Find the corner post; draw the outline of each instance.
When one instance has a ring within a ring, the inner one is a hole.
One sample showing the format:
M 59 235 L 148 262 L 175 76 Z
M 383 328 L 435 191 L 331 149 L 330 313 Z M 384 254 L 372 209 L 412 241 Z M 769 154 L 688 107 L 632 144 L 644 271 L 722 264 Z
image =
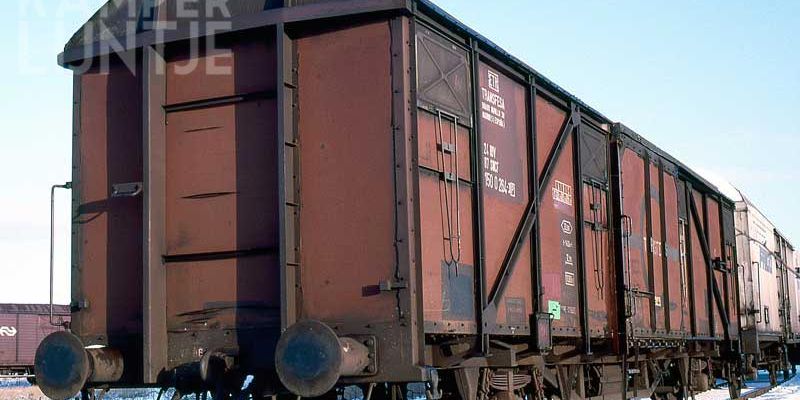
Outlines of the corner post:
M 163 107 L 166 101 L 166 63 L 164 57 L 163 44 L 156 43 L 152 46 L 147 46 L 142 49 L 142 111 L 144 179 L 143 236 L 143 383 L 158 383 L 159 374 L 167 367 L 166 267 L 162 258 L 165 253 L 166 145 L 166 114 Z M 160 13 L 163 2 L 157 0 L 154 10 L 154 24 L 153 29 L 158 35 L 159 31 L 158 23 L 163 15 Z

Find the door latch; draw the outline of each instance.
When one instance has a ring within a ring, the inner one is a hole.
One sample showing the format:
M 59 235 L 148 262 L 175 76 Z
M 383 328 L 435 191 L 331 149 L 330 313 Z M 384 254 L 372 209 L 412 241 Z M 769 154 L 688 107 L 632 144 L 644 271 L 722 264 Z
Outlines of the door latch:
M 111 197 L 115 198 L 136 197 L 141 194 L 143 190 L 143 186 L 142 182 L 134 182 L 130 183 L 113 184 L 112 188 L 112 192 Z

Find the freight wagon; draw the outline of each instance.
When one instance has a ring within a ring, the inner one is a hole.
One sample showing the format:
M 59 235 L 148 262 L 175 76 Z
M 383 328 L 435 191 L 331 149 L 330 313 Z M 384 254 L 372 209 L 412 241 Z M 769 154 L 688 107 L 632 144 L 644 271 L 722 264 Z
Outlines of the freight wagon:
M 59 63 L 74 71 L 74 125 L 73 222 L 71 332 L 50 335 L 36 352 L 37 378 L 47 396 L 62 400 L 82 390 L 131 386 L 176 387 L 180 394 L 214 391 L 216 399 L 238 395 L 246 376 L 252 375 L 251 394 L 293 394 L 304 397 L 334 396 L 343 385 L 359 385 L 366 399 L 403 396 L 402 383 L 425 382 L 428 398 L 613 398 L 641 396 L 684 398 L 718 378 L 727 379 L 735 398 L 744 366 L 740 349 L 733 203 L 697 174 L 625 126 L 612 121 L 425 0 L 319 1 L 235 0 L 203 3 L 188 14 L 177 1 L 109 1 L 68 43 Z
M 790 365 L 794 365 L 788 358 L 790 351 L 796 348 L 800 331 L 800 308 L 798 308 L 798 274 L 793 247 L 768 219 L 742 194 L 736 205 L 736 219 L 737 241 L 740 266 L 739 272 L 741 321 L 742 331 L 741 337 L 743 351 L 753 356 L 755 361 L 749 364 L 749 374 L 756 374 L 756 367 L 769 370 L 771 382 L 777 382 L 777 370 L 783 370 L 784 376 L 788 378 Z
M 56 305 L 53 309 L 53 319 L 51 324 L 49 305 L 31 304 L 0 304 L 0 378 L 17 377 L 32 377 L 35 352 L 41 341 L 51 333 L 63 330 L 69 324 L 70 312 L 68 306 Z

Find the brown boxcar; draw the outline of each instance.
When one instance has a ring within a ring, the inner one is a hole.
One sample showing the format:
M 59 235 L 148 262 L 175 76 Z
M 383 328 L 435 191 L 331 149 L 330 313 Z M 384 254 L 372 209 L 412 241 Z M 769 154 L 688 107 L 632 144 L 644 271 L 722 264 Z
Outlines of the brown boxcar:
M 617 123 L 611 146 L 614 186 L 618 191 L 614 216 L 622 225 L 616 238 L 618 259 L 617 268 L 623 275 L 617 282 L 625 288 L 617 292 L 619 304 L 624 305 L 619 312 L 624 313 L 631 328 L 626 333 L 636 352 L 640 347 L 667 346 L 687 347 L 690 352 L 726 353 L 733 358 L 728 364 L 696 359 L 691 360 L 692 379 L 698 389 L 706 388 L 714 376 L 714 369 L 723 370 L 734 392 L 738 385 L 738 363 L 733 357 L 739 352 L 739 308 L 736 251 L 736 233 L 734 227 L 734 203 L 720 193 L 716 187 L 623 125 Z
M 431 398 L 447 395 L 467 398 L 557 394 L 562 398 L 668 396 L 706 385 L 715 376 L 737 381 L 733 231 L 732 204 L 690 170 L 622 126 L 611 121 L 427 1 L 385 0 L 293 1 L 237 0 L 210 2 L 187 14 L 178 1 L 146 2 L 112 0 L 68 42 L 59 62 L 74 70 L 73 281 L 73 333 L 53 335 L 39 348 L 37 377 L 47 394 L 57 399 L 99 386 L 175 386 L 182 394 L 214 390 L 223 397 L 238 393 L 245 375 L 256 376 L 250 391 L 267 394 L 330 395 L 333 388 L 356 383 L 375 396 L 394 396 L 401 383 L 426 381 Z
M 7 377 L 32 377 L 35 352 L 40 343 L 45 337 L 54 332 L 63 330 L 70 323 L 70 311 L 68 307 L 63 305 L 55 305 L 53 309 L 54 318 L 51 325 L 49 305 L 31 304 L 0 304 L 0 378 Z

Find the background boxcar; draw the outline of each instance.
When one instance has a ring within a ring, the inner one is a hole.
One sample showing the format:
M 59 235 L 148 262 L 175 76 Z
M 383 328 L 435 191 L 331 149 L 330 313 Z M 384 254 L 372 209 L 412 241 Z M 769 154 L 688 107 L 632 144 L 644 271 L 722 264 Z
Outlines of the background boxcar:
M 30 377 L 33 373 L 34 358 L 36 350 L 42 340 L 51 333 L 63 330 L 68 324 L 70 320 L 70 312 L 68 307 L 63 305 L 55 305 L 53 310 L 54 314 L 53 325 L 50 320 L 50 305 L 30 304 L 0 304 L 0 377 L 11 377 L 15 376 Z
M 791 245 L 774 226 L 743 194 L 741 198 L 736 204 L 736 217 L 737 245 L 740 267 L 740 301 L 742 334 L 741 338 L 743 351 L 753 358 L 753 362 L 748 363 L 748 373 L 754 376 L 756 367 L 769 370 L 773 383 L 777 378 L 777 371 L 782 370 L 787 376 L 790 367 L 787 344 L 797 344 L 796 335 L 800 321 L 798 309 L 792 306 L 797 302 L 797 272 L 794 266 L 794 253 Z
M 658 354 L 657 349 L 674 347 L 708 355 L 707 359 L 697 358 L 691 360 L 692 379 L 699 391 L 713 382 L 714 369 L 722 370 L 729 380 L 736 381 L 736 373 L 730 368 L 738 368 L 733 360 L 739 352 L 736 244 L 734 225 L 734 203 L 719 192 L 715 186 L 625 126 L 617 123 L 611 145 L 613 186 L 616 190 L 614 218 L 622 224 L 616 235 L 617 272 L 619 271 L 617 296 L 621 314 L 625 315 L 628 339 L 637 355 L 643 347 Z M 727 354 L 730 359 L 728 365 L 710 361 L 716 354 Z
M 400 383 L 425 381 L 433 399 L 443 395 L 473 398 L 553 395 L 572 398 L 688 395 L 718 377 L 730 380 L 735 391 L 740 369 L 732 203 L 696 174 L 625 127 L 611 121 L 427 1 L 298 1 L 232 0 L 182 16 L 176 1 L 141 2 L 111 0 L 67 45 L 60 63 L 74 70 L 74 123 L 72 333 L 53 335 L 39 348 L 37 378 L 49 396 L 63 399 L 84 388 L 140 385 L 177 387 L 182 394 L 213 390 L 222 399 L 238 393 L 246 375 L 256 376 L 250 391 L 259 394 L 292 393 L 308 397 L 332 394 L 336 385 L 357 384 L 376 396 L 395 397 Z M 192 29 L 207 21 L 229 22 L 220 32 Z M 123 44 L 112 38 L 128 26 L 138 27 Z

